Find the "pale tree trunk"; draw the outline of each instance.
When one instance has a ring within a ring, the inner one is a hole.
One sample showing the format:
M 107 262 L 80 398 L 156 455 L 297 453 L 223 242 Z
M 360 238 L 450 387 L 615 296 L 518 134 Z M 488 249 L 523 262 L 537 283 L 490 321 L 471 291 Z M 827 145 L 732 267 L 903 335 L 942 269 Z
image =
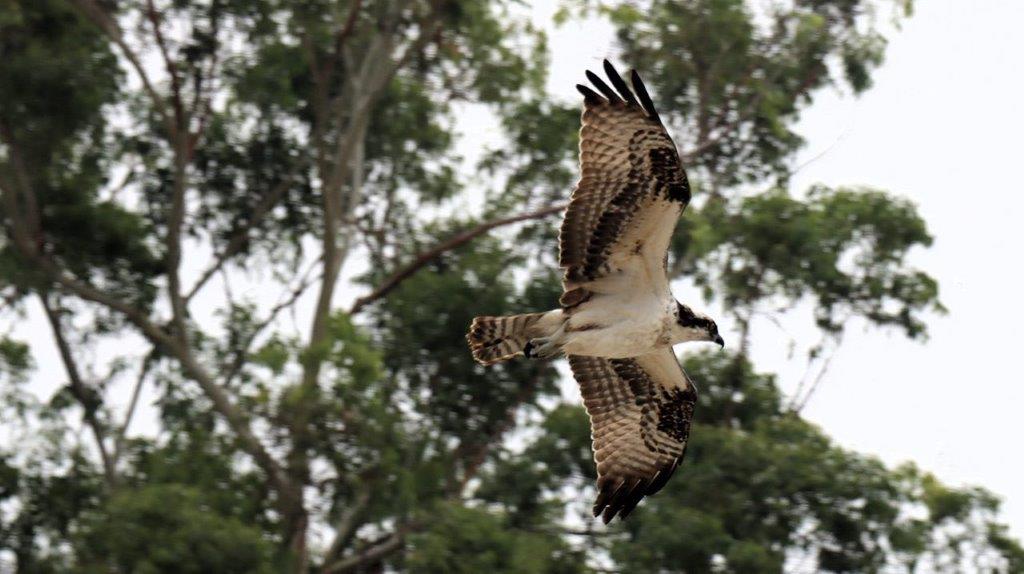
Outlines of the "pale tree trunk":
M 311 563 L 307 543 L 310 514 L 303 492 L 310 484 L 311 419 L 319 390 L 322 361 L 314 350 L 331 343 L 328 325 L 341 272 L 357 238 L 353 219 L 364 200 L 366 139 L 373 110 L 397 72 L 432 41 L 440 30 L 443 6 L 436 0 L 417 2 L 392 1 L 371 20 L 360 22 L 361 0 L 354 0 L 335 38 L 333 54 L 322 67 L 318 62 L 319 48 L 307 39 L 315 92 L 312 96 L 315 120 L 311 130 L 312 168 L 318 177 L 323 208 L 319 285 L 307 343 L 310 359 L 305 362 L 299 389 L 304 398 L 295 408 L 290 429 L 291 449 L 284 461 L 274 454 L 266 437 L 256 433 L 251 415 L 238 405 L 238 397 L 228 383 L 244 365 L 245 350 L 229 368 L 218 370 L 195 353 L 196 333 L 190 333 L 189 305 L 195 295 L 246 245 L 250 232 L 288 191 L 288 176 L 257 207 L 254 217 L 232 235 L 192 287 L 182 285 L 181 266 L 187 259 L 183 237 L 190 221 L 190 174 L 195 174 L 194 154 L 202 142 L 202 131 L 211 96 L 198 91 L 185 102 L 185 83 L 193 79 L 182 74 L 164 28 L 170 30 L 155 2 L 148 0 L 140 6 L 146 33 L 164 71 L 160 79 L 145 64 L 149 57 L 125 35 L 116 16 L 95 0 L 71 0 L 72 5 L 116 46 L 131 72 L 138 77 L 156 119 L 158 133 L 172 154 L 172 182 L 163 247 L 167 280 L 163 296 L 171 317 L 160 317 L 76 278 L 37 245 L 39 219 L 34 194 L 27 181 L 0 181 L 7 210 L 25 215 L 12 231 L 13 246 L 64 294 L 103 307 L 126 320 L 153 346 L 149 358 L 157 353 L 176 362 L 185 378 L 198 385 L 239 445 L 265 475 L 268 488 L 284 524 L 285 543 L 290 552 L 292 572 L 308 572 Z M 88 400 L 88 392 L 63 331 L 55 299 L 44 299 L 72 386 L 86 413 L 86 421 L 95 436 L 108 482 L 116 484 L 117 460 L 127 423 L 108 429 Z M 407 525 L 396 529 L 393 536 L 367 550 L 344 556 L 359 524 L 359 505 L 338 524 L 338 537 L 331 545 L 332 569 L 346 571 L 375 560 L 401 546 Z M 489 223 L 425 252 L 353 307 L 352 312 L 380 297 L 436 256 L 497 226 L 543 216 L 561 210 L 558 206 Z M 151 359 L 147 358 L 132 395 L 135 405 Z M 345 40 L 360 33 L 368 40 L 358 49 L 347 46 Z M 336 98 L 329 97 L 341 75 L 333 72 L 343 65 L 346 72 Z M 309 283 L 303 282 L 285 304 L 294 304 Z M 358 27 L 376 25 L 368 34 Z

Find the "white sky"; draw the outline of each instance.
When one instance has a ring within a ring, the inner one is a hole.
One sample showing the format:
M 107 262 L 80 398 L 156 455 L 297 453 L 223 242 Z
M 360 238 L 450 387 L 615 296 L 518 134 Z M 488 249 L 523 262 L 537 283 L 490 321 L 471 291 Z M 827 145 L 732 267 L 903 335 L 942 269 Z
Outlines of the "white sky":
M 822 385 L 803 413 L 843 446 L 877 455 L 891 465 L 911 459 L 953 485 L 979 484 L 1004 498 L 1004 517 L 1018 537 L 1024 536 L 1024 459 L 1016 442 L 1024 433 L 1024 380 L 1016 360 L 1024 335 L 1024 309 L 1019 305 L 1020 248 L 1024 246 L 1024 187 L 1016 172 L 1022 161 L 1019 139 L 1024 125 L 1024 76 L 1019 60 L 1024 54 L 1024 0 L 933 0 L 918 2 L 917 12 L 891 40 L 885 65 L 875 76 L 875 87 L 858 99 L 831 93 L 819 96 L 798 127 L 809 142 L 796 164 L 819 156 L 795 176 L 794 190 L 819 182 L 831 185 L 869 184 L 914 200 L 937 240 L 931 249 L 914 254 L 914 263 L 940 280 L 942 300 L 951 314 L 929 320 L 931 340 L 924 344 L 909 342 L 900 335 L 852 326 Z M 583 78 L 584 68 L 598 69 L 602 58 L 615 55 L 611 28 L 601 21 L 551 31 L 552 71 L 549 87 L 557 97 L 579 99 L 572 86 Z M 782 388 L 792 391 L 805 370 L 802 359 L 789 359 L 790 338 L 807 346 L 818 337 L 805 318 L 797 314 L 782 321 L 784 330 L 766 323 L 755 331 L 754 356 L 759 370 L 779 373 Z M 31 341 L 39 369 L 32 382 L 35 390 L 46 397 L 64 378 L 42 314 L 35 309 L 14 333 Z M 479 150 L 482 142 L 495 141 L 484 120 L 477 129 L 467 128 L 460 148 Z M 543 5 L 534 10 L 538 22 L 548 22 L 553 8 Z M 354 291 L 343 289 L 338 300 L 350 301 Z M 472 109 L 459 123 L 465 127 L 474 120 Z
M 1024 125 L 1024 37 L 1019 30 L 1024 18 L 1024 3 L 1018 0 L 980 1 L 935 0 L 918 2 L 918 11 L 892 39 L 884 67 L 876 75 L 875 87 L 861 98 L 820 97 L 799 126 L 809 143 L 804 156 L 810 157 L 842 140 L 794 178 L 798 189 L 813 183 L 876 185 L 915 201 L 936 239 L 934 246 L 915 255 L 914 263 L 937 278 L 949 316 L 929 320 L 931 338 L 925 345 L 861 328 L 849 333 L 827 379 L 804 413 L 843 445 L 878 455 L 889 464 L 911 459 L 953 484 L 971 483 L 985 486 L 1005 498 L 1004 515 L 1018 537 L 1024 535 L 1024 450 L 1016 443 L 1024 434 L 1024 377 L 1018 363 L 1024 336 L 1024 309 L 1020 304 L 1024 235 L 1024 187 L 1019 176 Z M 757 359 L 769 367 L 772 344 L 762 341 Z

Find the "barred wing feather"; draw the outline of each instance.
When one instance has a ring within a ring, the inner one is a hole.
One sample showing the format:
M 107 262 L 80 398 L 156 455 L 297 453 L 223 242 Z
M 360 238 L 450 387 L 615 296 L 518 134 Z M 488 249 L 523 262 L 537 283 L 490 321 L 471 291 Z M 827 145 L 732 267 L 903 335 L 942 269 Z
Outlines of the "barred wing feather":
M 617 515 L 624 519 L 645 496 L 654 494 L 664 486 L 684 457 L 697 395 L 696 387 L 683 371 L 670 348 L 664 348 L 649 354 L 626 359 L 612 359 L 584 356 L 569 356 L 569 362 L 582 394 L 584 403 L 591 420 L 594 455 L 598 473 L 598 495 L 593 510 L 606 524 Z
M 689 185 L 673 142 L 665 129 L 640 77 L 634 71 L 631 76 L 632 90 L 606 60 L 605 70 L 614 88 L 609 86 L 595 74 L 587 72 L 588 78 L 598 91 L 582 85 L 576 87 L 585 97 L 580 143 L 581 178 L 573 192 L 560 232 L 560 264 L 565 270 L 565 293 L 616 270 L 615 266 L 625 258 L 641 257 L 645 265 L 663 274 L 663 260 L 677 220 L 690 199 Z

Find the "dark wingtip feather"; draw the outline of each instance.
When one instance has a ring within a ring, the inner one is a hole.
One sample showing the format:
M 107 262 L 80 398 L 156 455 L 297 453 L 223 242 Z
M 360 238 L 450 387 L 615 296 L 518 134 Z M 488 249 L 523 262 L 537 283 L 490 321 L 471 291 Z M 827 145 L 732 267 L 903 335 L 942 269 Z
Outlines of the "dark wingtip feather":
M 643 108 L 651 119 L 661 123 L 660 117 L 656 110 L 643 82 L 636 70 L 632 70 L 631 79 L 634 90 L 638 97 Z
M 577 83 L 576 88 L 584 97 L 586 104 L 599 105 L 605 102 L 605 100 L 590 88 Z
M 632 492 L 626 497 L 618 515 L 619 515 L 620 520 L 625 520 L 647 494 L 648 490 L 647 481 L 642 479 L 634 488 Z
M 621 104 L 622 100 L 617 93 L 608 86 L 601 78 L 591 71 L 587 69 L 586 74 L 589 81 L 613 104 Z
M 682 458 L 678 458 L 671 464 L 660 469 L 654 476 L 649 478 L 623 479 L 616 483 L 609 479 L 599 485 L 600 490 L 593 508 L 593 514 L 607 524 L 617 516 L 622 520 L 629 516 L 632 512 L 645 497 L 656 493 L 663 488 L 680 464 Z
M 607 479 L 602 485 L 600 480 L 598 485 L 600 490 L 593 506 L 593 514 L 595 517 L 600 516 L 607 504 L 612 494 L 611 481 Z
M 643 496 L 643 485 L 644 481 L 641 479 L 623 480 L 619 486 L 609 498 L 606 506 L 601 514 L 603 522 L 607 524 L 626 507 L 638 494 L 641 499 Z
M 630 89 L 609 60 L 605 59 L 603 64 L 605 72 L 615 88 L 625 101 L 632 105 L 639 105 L 635 97 Z
M 628 480 L 622 479 L 616 483 L 611 480 L 606 480 L 603 485 L 599 484 L 600 488 L 599 494 L 593 506 L 593 512 L 595 517 L 602 516 L 602 519 L 606 525 L 614 515 L 608 512 L 611 508 L 623 487 L 627 486 Z
M 679 458 L 671 466 L 659 470 L 648 486 L 646 492 L 647 495 L 653 495 L 663 488 L 674 473 L 679 463 Z

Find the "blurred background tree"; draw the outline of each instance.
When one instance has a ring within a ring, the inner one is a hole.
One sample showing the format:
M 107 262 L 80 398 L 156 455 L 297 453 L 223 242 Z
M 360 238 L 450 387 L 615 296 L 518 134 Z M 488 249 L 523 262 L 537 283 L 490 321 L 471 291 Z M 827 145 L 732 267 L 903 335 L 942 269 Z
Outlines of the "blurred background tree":
M 792 125 L 821 89 L 838 83 L 857 93 L 867 89 L 886 48 L 873 16 L 885 8 L 909 16 L 909 2 L 874 4 L 866 0 L 790 0 L 766 8 L 737 0 L 566 2 L 557 18 L 605 17 L 617 28 L 622 61 L 642 71 L 695 182 L 695 200 L 679 229 L 669 263 L 674 277 L 700 288 L 735 328 L 730 354 L 693 355 L 685 364 L 703 391 L 688 457 L 678 477 L 625 522 L 599 528 L 588 518 L 594 475 L 586 413 L 561 397 L 566 378 L 551 364 L 516 362 L 484 370 L 473 363 L 462 338 L 472 316 L 553 307 L 559 291 L 554 237 L 559 214 L 574 180 L 579 102 L 556 104 L 545 93 L 546 39 L 517 2 L 474 0 L 0 0 L 0 289 L 6 333 L 1 338 L 0 558 L 20 572 L 592 572 L 695 572 L 1024 570 L 1024 551 L 997 520 L 998 500 L 983 489 L 948 487 L 910 464 L 895 469 L 837 446 L 798 413 L 815 385 L 788 397 L 748 360 L 753 316 L 777 316 L 800 301 L 812 301 L 823 342 L 811 344 L 811 362 L 839 340 L 850 316 L 923 339 L 928 313 L 941 311 L 936 282 L 904 261 L 908 250 L 932 241 L 914 206 L 880 189 L 788 189 L 788 175 L 801 140 Z M 67 377 L 58 390 L 42 400 L 27 385 L 34 361 L 16 326 L 28 316 L 46 317 Z M 457 152 L 456 114 L 469 102 L 500 118 L 505 144 L 485 152 L 475 169 L 488 183 L 472 183 Z M 149 433 L 131 425 L 142 397 L 155 397 Z M 346 303 L 340 289 L 355 284 L 362 296 Z M 463 207 L 481 200 L 485 206 L 471 217 Z

